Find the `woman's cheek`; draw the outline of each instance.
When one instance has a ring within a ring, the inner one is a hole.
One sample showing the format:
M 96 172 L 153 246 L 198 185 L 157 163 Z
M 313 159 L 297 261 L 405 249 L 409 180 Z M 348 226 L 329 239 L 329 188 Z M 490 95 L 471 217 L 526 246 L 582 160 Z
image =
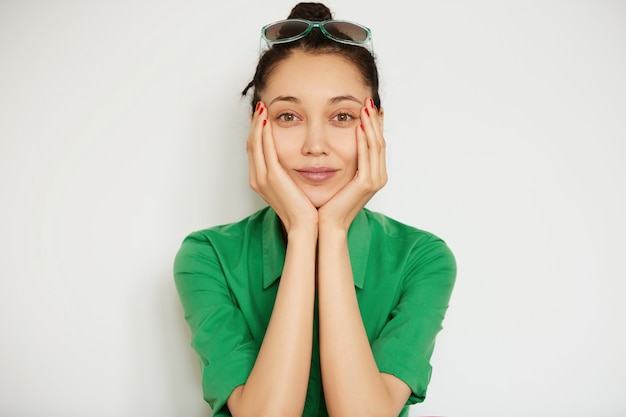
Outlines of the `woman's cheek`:
M 294 160 L 294 158 L 299 151 L 297 140 L 293 140 L 295 138 L 289 135 L 286 129 L 277 128 L 273 132 L 274 144 L 276 151 L 277 156 L 279 161 L 284 168 L 286 163 L 291 160 Z
M 355 129 L 343 129 L 339 138 L 335 143 L 336 147 L 341 150 L 342 154 L 347 155 L 354 154 L 356 157 L 357 149 L 357 138 Z

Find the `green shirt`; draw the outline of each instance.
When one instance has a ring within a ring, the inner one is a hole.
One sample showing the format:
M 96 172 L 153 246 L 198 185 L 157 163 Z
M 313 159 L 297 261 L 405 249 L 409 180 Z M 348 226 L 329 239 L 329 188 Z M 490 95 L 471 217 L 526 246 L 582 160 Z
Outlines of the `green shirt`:
M 214 417 L 231 415 L 225 403 L 235 387 L 245 383 L 253 367 L 271 315 L 285 258 L 286 249 L 278 216 L 267 206 L 242 221 L 192 233 L 184 241 L 175 259 L 174 268 L 175 282 L 192 336 L 191 345 L 199 355 L 203 371 L 202 382 L 204 397 L 212 408 Z M 432 234 L 408 226 L 363 208 L 354 220 L 348 234 L 348 245 L 359 306 L 371 348 L 380 371 L 395 375 L 411 388 L 412 393 L 400 416 L 408 416 L 408 406 L 424 400 L 431 373 L 430 359 L 434 348 L 435 338 L 441 327 L 455 280 L 456 268 L 454 257 L 444 242 Z M 327 416 L 323 394 L 319 355 L 317 313 L 315 317 L 311 370 L 303 417 Z

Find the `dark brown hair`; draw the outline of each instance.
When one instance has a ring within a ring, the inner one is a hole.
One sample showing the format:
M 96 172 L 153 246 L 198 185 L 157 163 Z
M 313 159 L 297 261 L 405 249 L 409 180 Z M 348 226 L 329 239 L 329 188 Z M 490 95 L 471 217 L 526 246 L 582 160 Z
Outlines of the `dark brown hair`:
M 372 97 L 376 106 L 381 107 L 379 90 L 378 72 L 374 55 L 364 47 L 336 42 L 323 35 L 318 28 L 314 28 L 311 32 L 301 39 L 283 44 L 275 44 L 261 56 L 257 65 L 254 77 L 242 92 L 244 97 L 252 87 L 253 95 L 251 104 L 253 112 L 260 99 L 260 94 L 264 89 L 271 74 L 280 62 L 290 57 L 296 49 L 311 54 L 335 54 L 349 60 L 357 69 L 360 73 L 364 83 L 372 89 Z M 299 3 L 292 10 L 287 19 L 299 18 L 314 21 L 332 20 L 332 14 L 329 8 L 321 3 Z

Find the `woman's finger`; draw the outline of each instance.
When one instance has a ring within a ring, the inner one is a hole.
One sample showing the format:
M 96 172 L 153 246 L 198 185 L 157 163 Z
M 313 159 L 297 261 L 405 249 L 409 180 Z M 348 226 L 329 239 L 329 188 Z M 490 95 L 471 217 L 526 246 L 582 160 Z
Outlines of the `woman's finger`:
M 265 119 L 265 115 L 266 111 L 264 107 L 263 103 L 259 102 L 252 119 L 250 133 L 247 147 L 250 160 L 251 176 L 252 174 L 252 168 L 254 168 L 254 175 L 257 185 L 259 180 L 261 180 L 267 176 L 267 167 L 265 157 L 263 150 L 262 139 L 263 122 Z
M 268 172 L 274 169 L 281 169 L 280 163 L 279 163 L 274 141 L 271 123 L 264 119 L 262 129 L 262 145 L 263 151 L 265 158 L 266 165 Z
M 368 187 L 375 187 L 375 179 L 379 171 L 379 151 L 380 147 L 378 141 L 378 136 L 374 127 L 374 122 L 372 118 L 374 111 L 373 107 L 369 104 L 369 98 L 361 111 L 361 123 L 362 129 L 365 135 L 368 157 L 368 169 L 367 173 L 373 184 L 368 184 Z
M 382 125 L 377 109 L 374 104 L 372 98 L 366 100 L 365 106 L 362 112 L 362 123 L 366 135 L 370 162 L 371 176 L 373 182 L 372 186 L 376 189 L 380 188 L 385 184 L 387 179 L 386 174 L 386 146 L 382 132 Z
M 358 180 L 367 183 L 371 177 L 371 167 L 370 162 L 371 157 L 369 147 L 367 134 L 367 130 L 371 130 L 371 127 L 367 127 L 364 125 L 368 124 L 365 108 L 361 109 L 361 125 L 356 128 L 357 152 L 357 170 Z

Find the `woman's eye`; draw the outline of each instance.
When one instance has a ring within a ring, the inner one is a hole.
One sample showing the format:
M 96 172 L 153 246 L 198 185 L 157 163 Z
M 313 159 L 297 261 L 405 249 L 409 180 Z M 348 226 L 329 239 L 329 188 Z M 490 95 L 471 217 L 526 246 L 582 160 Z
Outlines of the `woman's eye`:
M 285 122 L 292 122 L 298 120 L 297 116 L 291 113 L 283 113 L 278 116 L 278 120 Z
M 347 113 L 339 113 L 333 117 L 333 119 L 339 122 L 348 122 L 352 120 L 353 118 L 353 116 Z

